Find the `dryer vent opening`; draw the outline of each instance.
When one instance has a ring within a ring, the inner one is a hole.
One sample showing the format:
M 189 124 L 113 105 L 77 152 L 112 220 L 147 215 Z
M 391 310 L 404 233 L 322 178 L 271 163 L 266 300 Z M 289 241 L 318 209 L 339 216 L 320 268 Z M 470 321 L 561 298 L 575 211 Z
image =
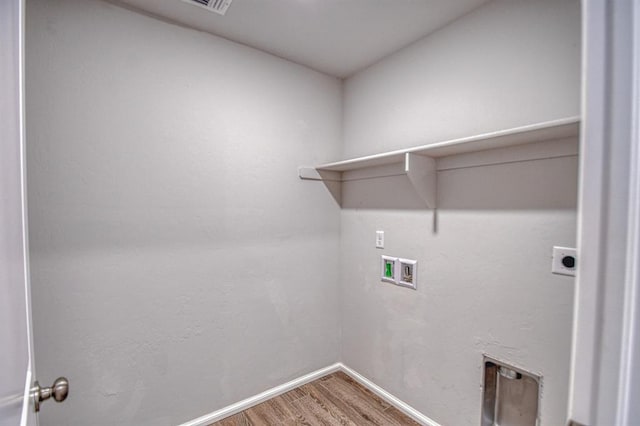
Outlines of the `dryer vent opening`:
M 232 0 L 182 0 L 183 2 L 197 6 L 203 8 L 224 16 L 232 2 Z
M 483 364 L 484 368 L 482 417 L 481 426 L 537 426 L 539 422 L 539 401 L 541 377 L 526 371 L 485 356 Z

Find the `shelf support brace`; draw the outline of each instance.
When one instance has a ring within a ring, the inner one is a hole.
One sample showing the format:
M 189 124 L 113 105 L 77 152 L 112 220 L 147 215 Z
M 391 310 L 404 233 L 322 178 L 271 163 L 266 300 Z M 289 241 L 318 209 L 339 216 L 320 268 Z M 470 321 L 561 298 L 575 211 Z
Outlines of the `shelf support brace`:
M 408 178 L 417 193 L 423 200 L 429 208 L 436 209 L 436 189 L 437 185 L 436 164 L 436 160 L 431 157 L 409 153 L 405 153 L 405 171 Z
M 342 183 L 342 172 L 320 170 L 310 167 L 299 167 L 298 170 L 299 178 L 303 180 L 307 180 L 322 181 L 333 197 L 338 204 L 341 205 Z

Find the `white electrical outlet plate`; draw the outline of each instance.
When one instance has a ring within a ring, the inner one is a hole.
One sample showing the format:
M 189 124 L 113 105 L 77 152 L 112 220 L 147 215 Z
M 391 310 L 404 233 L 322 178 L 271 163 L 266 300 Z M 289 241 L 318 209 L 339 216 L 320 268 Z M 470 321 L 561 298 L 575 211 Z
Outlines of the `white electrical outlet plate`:
M 381 255 L 381 280 L 385 282 L 389 282 L 397 285 L 398 259 L 390 256 Z
M 400 258 L 397 263 L 398 264 L 397 283 L 398 285 L 407 287 L 417 289 L 417 260 L 404 259 Z
M 376 232 L 376 248 L 380 248 L 380 249 L 384 248 L 384 231 L 379 230 L 377 231 Z
M 577 268 L 577 257 L 575 248 L 572 248 L 553 246 L 552 267 L 552 273 L 562 275 L 575 276 Z

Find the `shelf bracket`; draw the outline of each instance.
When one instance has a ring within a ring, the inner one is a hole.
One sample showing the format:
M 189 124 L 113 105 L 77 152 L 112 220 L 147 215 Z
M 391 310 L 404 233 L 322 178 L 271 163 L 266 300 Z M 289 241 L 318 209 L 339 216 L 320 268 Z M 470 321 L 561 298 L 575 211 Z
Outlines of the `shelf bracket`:
M 405 172 L 410 182 L 413 186 L 417 194 L 421 197 L 428 207 L 432 209 L 436 208 L 436 191 L 437 185 L 436 164 L 436 160 L 431 157 L 410 153 L 405 153 Z
M 342 172 L 321 170 L 311 167 L 299 167 L 298 172 L 299 178 L 303 180 L 307 180 L 322 181 L 333 197 L 338 204 L 341 205 L 342 191 Z

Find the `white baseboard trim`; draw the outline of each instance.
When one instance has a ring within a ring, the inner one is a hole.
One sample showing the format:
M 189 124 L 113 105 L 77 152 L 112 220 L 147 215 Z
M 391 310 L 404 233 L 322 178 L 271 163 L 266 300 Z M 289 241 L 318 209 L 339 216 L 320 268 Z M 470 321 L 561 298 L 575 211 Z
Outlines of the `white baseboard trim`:
M 295 388 L 337 371 L 341 371 L 348 375 L 390 404 L 417 422 L 425 426 L 440 426 L 439 424 L 401 400 L 388 392 L 354 370 L 341 363 L 336 363 L 326 367 L 315 371 L 270 389 L 251 397 L 230 405 L 221 409 L 182 424 L 178 426 L 206 426 L 212 423 L 233 415 L 250 408 L 269 399 L 287 392 Z
M 344 372 L 387 402 L 417 422 L 425 426 L 441 426 L 436 422 L 398 398 L 355 371 L 340 362 L 340 370 Z
M 278 386 L 272 388 L 253 396 L 218 410 L 182 424 L 178 426 L 205 426 L 250 408 L 269 399 L 287 392 L 295 388 L 310 382 L 341 369 L 341 364 L 337 363 L 321 369 L 320 369 L 300 377 Z

